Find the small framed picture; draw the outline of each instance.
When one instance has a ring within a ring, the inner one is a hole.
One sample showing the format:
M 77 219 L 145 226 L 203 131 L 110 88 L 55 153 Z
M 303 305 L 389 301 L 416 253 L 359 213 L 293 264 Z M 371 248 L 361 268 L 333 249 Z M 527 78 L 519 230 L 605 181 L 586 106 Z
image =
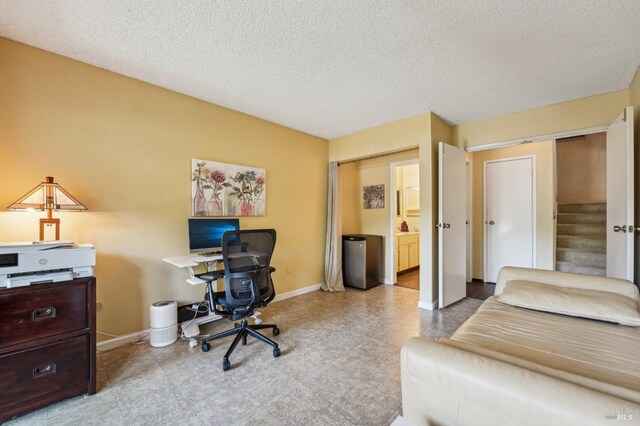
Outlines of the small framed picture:
M 384 184 L 378 185 L 363 186 L 363 209 L 373 209 L 384 208 Z

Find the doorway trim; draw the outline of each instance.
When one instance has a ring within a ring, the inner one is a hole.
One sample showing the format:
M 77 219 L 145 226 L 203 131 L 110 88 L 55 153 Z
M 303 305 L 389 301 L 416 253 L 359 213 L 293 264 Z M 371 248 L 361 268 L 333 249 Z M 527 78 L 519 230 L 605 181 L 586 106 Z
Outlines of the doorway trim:
M 516 139 L 497 142 L 491 142 L 484 144 L 464 148 L 465 151 L 469 153 L 479 151 L 505 147 L 529 143 L 560 139 L 602 132 L 606 132 L 608 125 L 603 126 L 599 126 L 576 130 L 555 133 L 537 136 L 527 137 Z
M 396 213 L 399 207 L 398 204 L 398 199 L 396 195 L 396 168 L 409 165 L 418 164 L 419 166 L 419 158 L 416 159 L 406 160 L 390 163 L 390 184 L 389 188 L 390 200 L 391 200 L 390 205 L 389 227 L 390 231 L 389 236 L 386 246 L 391 268 L 390 282 L 384 283 L 388 285 L 395 285 L 397 281 L 396 260 L 396 251 L 395 242 L 397 237 L 396 233 L 395 224 Z
M 488 261 L 488 243 L 487 234 L 488 228 L 486 223 L 487 219 L 487 183 L 486 174 L 487 164 L 492 163 L 496 163 L 524 159 L 532 159 L 532 182 L 533 186 L 532 197 L 532 227 L 533 231 L 532 236 L 532 264 L 533 268 L 537 268 L 537 243 L 536 239 L 537 227 L 537 177 L 536 154 L 512 157 L 490 160 L 483 161 L 483 216 L 482 220 L 483 232 L 483 281 L 487 283 Z

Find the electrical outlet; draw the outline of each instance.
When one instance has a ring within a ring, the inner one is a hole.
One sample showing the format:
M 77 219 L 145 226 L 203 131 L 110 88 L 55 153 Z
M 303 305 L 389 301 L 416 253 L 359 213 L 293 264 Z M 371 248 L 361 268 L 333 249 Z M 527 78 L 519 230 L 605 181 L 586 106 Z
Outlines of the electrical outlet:
M 96 304 L 96 312 L 97 312 L 101 311 L 103 307 L 103 303 L 101 301 L 97 301 Z
M 290 264 L 286 264 L 286 273 L 290 273 L 292 272 L 292 268 Z

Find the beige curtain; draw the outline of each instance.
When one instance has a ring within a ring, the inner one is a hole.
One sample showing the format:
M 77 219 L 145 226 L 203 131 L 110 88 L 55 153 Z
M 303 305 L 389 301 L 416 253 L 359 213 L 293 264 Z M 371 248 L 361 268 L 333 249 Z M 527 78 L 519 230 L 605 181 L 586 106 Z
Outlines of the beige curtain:
M 329 162 L 328 188 L 327 231 L 325 261 L 325 282 L 321 288 L 326 291 L 332 292 L 337 291 L 345 291 L 342 276 L 342 252 L 341 229 L 340 190 L 340 174 L 337 162 Z

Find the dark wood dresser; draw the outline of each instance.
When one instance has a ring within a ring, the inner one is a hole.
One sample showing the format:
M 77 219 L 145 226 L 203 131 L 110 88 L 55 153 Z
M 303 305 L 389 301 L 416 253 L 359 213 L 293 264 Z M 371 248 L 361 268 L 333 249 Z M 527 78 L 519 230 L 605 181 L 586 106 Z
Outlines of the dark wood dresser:
M 0 422 L 69 397 L 96 393 L 96 277 L 90 277 L 55 283 L 34 285 L 0 290 Z

